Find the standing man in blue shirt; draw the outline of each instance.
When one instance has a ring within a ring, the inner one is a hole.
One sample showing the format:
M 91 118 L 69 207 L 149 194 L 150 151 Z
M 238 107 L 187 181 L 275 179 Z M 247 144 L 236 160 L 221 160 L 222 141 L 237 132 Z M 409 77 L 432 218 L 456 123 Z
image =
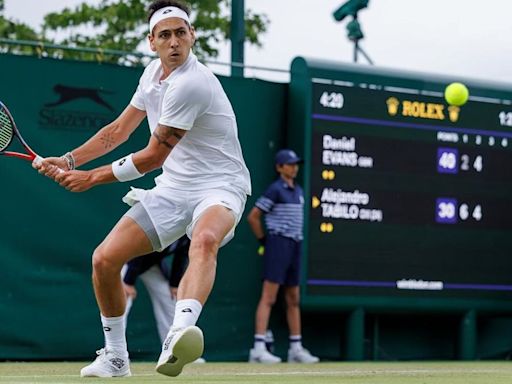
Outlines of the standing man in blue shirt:
M 320 360 L 303 347 L 301 340 L 300 295 L 299 286 L 300 264 L 302 251 L 304 194 L 302 188 L 294 182 L 299 169 L 299 165 L 302 161 L 295 152 L 289 149 L 281 149 L 276 155 L 276 169 L 279 174 L 278 179 L 272 183 L 258 200 L 248 215 L 248 221 L 254 234 L 260 243 L 260 250 L 264 249 L 263 256 L 264 264 L 262 294 L 256 312 L 255 325 L 254 347 L 250 350 L 249 361 L 256 363 L 278 363 L 282 360 L 268 351 L 265 345 L 265 337 L 272 308 L 275 302 L 280 286 L 283 286 L 287 310 L 287 319 L 290 335 L 290 347 L 288 351 L 288 362 L 303 363 L 315 363 Z M 265 215 L 266 235 L 263 227 L 261 217 Z

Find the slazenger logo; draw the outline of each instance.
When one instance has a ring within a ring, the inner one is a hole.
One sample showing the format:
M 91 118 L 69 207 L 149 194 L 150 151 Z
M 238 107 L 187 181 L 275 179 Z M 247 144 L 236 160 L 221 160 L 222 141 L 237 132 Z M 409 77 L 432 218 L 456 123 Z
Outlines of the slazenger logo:
M 89 88 L 70 86 L 57 84 L 51 89 L 57 94 L 58 98 L 45 103 L 39 112 L 38 123 L 41 128 L 50 129 L 81 131 L 97 131 L 115 118 L 115 111 L 111 104 L 105 98 L 105 96 L 114 93 L 97 88 Z M 74 102 L 86 100 L 86 103 L 79 104 Z M 86 106 L 80 109 L 80 105 Z M 91 107 L 95 108 L 91 111 Z
M 106 108 L 111 111 L 114 110 L 111 105 L 106 102 L 100 95 L 100 93 L 111 93 L 100 89 L 86 88 L 70 87 L 58 84 L 54 86 L 53 90 L 59 95 L 59 99 L 55 102 L 45 104 L 46 107 L 52 107 L 60 105 L 69 102 L 73 100 L 85 98 L 90 100 L 97 104 L 102 106 Z

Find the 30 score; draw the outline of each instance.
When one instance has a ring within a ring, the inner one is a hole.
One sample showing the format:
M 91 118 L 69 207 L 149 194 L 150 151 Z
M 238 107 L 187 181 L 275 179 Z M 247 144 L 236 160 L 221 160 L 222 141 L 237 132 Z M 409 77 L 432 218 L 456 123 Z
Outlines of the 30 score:
M 478 204 L 471 206 L 467 203 L 463 202 L 459 204 L 456 198 L 438 198 L 436 201 L 436 213 L 435 217 L 437 222 L 441 224 L 456 224 L 459 220 L 464 221 L 472 219 L 476 221 L 481 221 L 483 217 L 482 206 Z

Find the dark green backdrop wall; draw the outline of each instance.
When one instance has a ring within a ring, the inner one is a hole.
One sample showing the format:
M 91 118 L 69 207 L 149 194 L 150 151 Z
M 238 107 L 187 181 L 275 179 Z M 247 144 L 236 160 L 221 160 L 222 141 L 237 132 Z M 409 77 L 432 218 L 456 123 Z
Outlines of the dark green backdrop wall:
M 126 210 L 121 198 L 129 188 L 128 182 L 101 186 L 82 194 L 72 194 L 37 174 L 27 162 L 3 157 L 0 162 L 0 195 L 3 205 L 0 231 L 0 360 L 16 360 L 89 359 L 103 344 L 99 316 L 90 282 L 92 251 Z M 42 155 L 60 155 L 82 143 L 102 126 L 120 113 L 130 100 L 142 70 L 103 64 L 56 60 L 0 54 L 0 98 L 10 109 L 29 144 Z M 211 360 L 245 360 L 252 342 L 254 310 L 259 296 L 261 261 L 255 253 L 256 242 L 244 220 L 239 226 L 234 240 L 221 250 L 214 290 L 200 320 L 206 339 L 206 359 Z M 286 125 L 294 119 L 287 116 L 288 84 L 271 83 L 259 80 L 220 77 L 237 114 L 240 138 L 247 163 L 252 175 L 253 195 L 248 201 L 246 210 L 254 205 L 254 200 L 274 177 L 273 157 L 276 149 L 286 143 Z M 364 358 L 384 360 L 411 359 L 449 359 L 457 357 L 457 333 L 459 318 L 442 314 L 380 313 L 366 316 Z M 303 332 L 306 345 L 324 359 L 338 359 L 346 356 L 346 313 L 325 312 L 303 313 Z M 151 308 L 143 286 L 139 284 L 139 296 L 130 315 L 127 341 L 133 359 L 156 359 L 160 348 Z M 511 318 L 497 315 L 478 318 L 479 342 L 477 348 L 477 358 L 507 358 L 512 346 Z M 148 140 L 148 127 L 140 127 L 128 142 L 104 159 L 91 165 L 103 164 L 142 147 Z M 287 346 L 286 321 L 280 306 L 272 314 L 271 325 L 277 340 L 277 353 L 285 358 Z M 62 87 L 92 89 L 104 102 L 98 103 L 88 96 L 59 104 Z M 154 174 L 137 181 L 134 186 L 151 187 Z

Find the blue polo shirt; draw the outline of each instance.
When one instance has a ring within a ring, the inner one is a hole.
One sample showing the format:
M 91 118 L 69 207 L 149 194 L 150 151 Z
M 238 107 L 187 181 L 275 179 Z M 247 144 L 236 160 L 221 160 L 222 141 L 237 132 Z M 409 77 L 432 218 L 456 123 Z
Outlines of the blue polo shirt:
M 303 240 L 303 222 L 304 194 L 302 189 L 298 184 L 291 188 L 280 176 L 276 181 L 271 184 L 260 198 L 257 200 L 255 205 L 265 213 L 265 222 L 268 233 L 272 235 L 278 235 L 298 241 Z

